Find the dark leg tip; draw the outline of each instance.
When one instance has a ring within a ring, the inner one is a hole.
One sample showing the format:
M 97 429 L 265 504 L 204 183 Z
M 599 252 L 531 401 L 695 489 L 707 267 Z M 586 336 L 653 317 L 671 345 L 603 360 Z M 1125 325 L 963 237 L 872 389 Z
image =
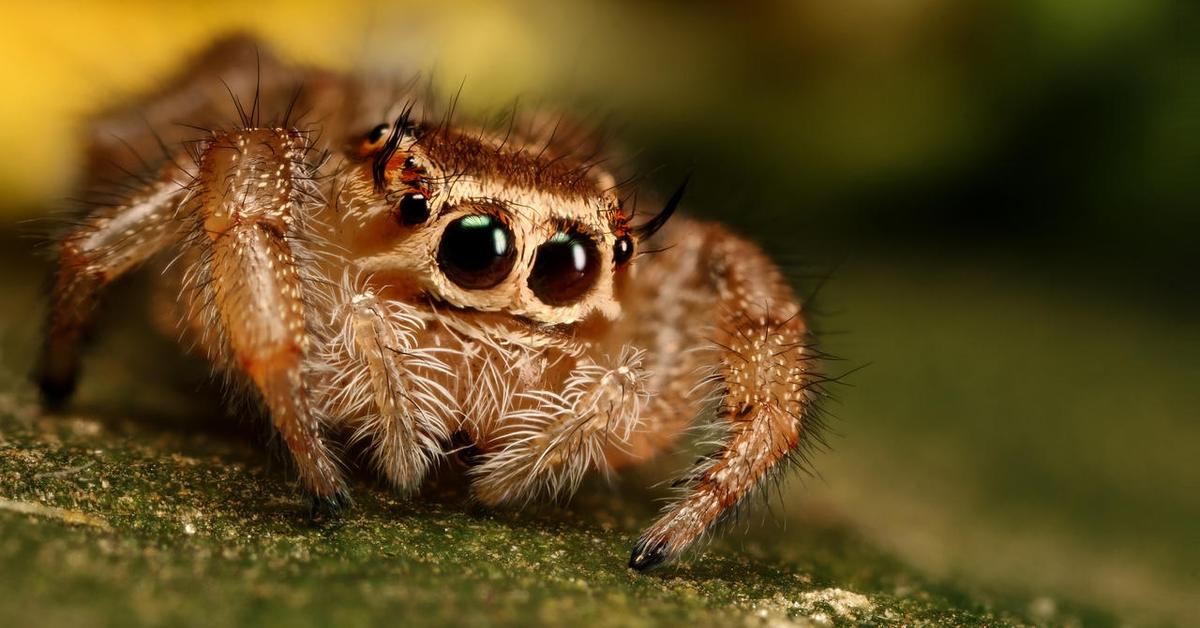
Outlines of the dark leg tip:
M 340 517 L 342 511 L 352 506 L 352 501 L 348 493 L 344 489 L 327 496 L 310 495 L 310 517 L 314 522 L 319 523 L 334 520 Z
M 76 387 L 76 377 L 58 377 L 40 372 L 35 379 L 41 393 L 41 399 L 44 407 L 51 410 L 61 409 L 71 397 Z
M 641 539 L 635 546 L 630 556 L 629 567 L 639 572 L 646 572 L 662 564 L 667 559 L 666 540 L 658 540 L 652 543 Z

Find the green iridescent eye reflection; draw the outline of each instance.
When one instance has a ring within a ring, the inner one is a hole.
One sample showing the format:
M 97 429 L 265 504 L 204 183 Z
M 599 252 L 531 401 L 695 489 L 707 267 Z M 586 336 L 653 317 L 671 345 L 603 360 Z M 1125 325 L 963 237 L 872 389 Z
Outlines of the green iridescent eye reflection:
M 458 286 L 468 289 L 486 289 L 498 285 L 510 274 L 516 259 L 512 233 L 505 223 L 495 216 L 481 214 L 461 217 L 450 223 L 443 233 L 437 256 L 439 266 L 444 274 Z

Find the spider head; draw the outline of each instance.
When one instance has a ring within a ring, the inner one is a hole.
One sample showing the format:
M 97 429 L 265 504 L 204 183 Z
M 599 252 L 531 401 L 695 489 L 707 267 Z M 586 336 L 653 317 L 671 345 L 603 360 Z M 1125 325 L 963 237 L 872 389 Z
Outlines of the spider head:
M 429 130 L 400 124 L 373 129 L 363 140 L 358 183 L 349 204 L 356 228 L 349 248 L 357 254 L 359 266 L 388 282 L 458 309 L 505 313 L 550 325 L 576 323 L 594 315 L 615 319 L 620 313 L 619 288 L 631 272 L 638 238 L 654 231 L 670 212 L 635 229 L 614 192 L 615 181 L 611 174 L 548 148 L 545 143 L 527 143 L 482 131 L 444 128 Z

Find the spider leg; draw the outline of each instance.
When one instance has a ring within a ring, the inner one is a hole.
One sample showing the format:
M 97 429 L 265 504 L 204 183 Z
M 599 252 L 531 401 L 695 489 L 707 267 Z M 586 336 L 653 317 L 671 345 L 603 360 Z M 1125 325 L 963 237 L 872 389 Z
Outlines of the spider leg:
M 781 273 L 758 248 L 717 226 L 680 220 L 669 237 L 679 240 L 679 247 L 646 264 L 663 266 L 662 272 L 675 278 L 658 284 L 654 301 L 693 301 L 678 313 L 681 330 L 652 329 L 650 370 L 657 364 L 673 365 L 667 375 L 678 379 L 657 381 L 657 403 L 651 407 L 641 441 L 634 444 L 635 450 L 649 451 L 672 440 L 702 407 L 706 389 L 717 400 L 717 450 L 705 457 L 677 483 L 685 491 L 638 540 L 631 555 L 630 567 L 643 571 L 677 557 L 731 513 L 799 448 L 817 427 L 813 406 L 819 381 L 802 308 Z M 706 338 L 705 350 L 686 352 L 682 348 Z
M 85 217 L 60 243 L 44 340 L 35 376 L 47 404 L 54 405 L 64 402 L 73 392 L 78 378 L 82 341 L 94 318 L 94 311 L 102 290 L 112 282 L 177 240 L 180 235 L 180 223 L 176 218 L 177 207 L 186 194 L 193 175 L 172 164 L 163 169 L 158 179 L 146 184 L 125 202 L 102 208 Z
M 605 342 L 607 346 L 631 344 L 645 350 L 644 364 L 651 393 L 650 403 L 643 411 L 642 424 L 630 440 L 628 449 L 608 451 L 608 462 L 616 468 L 645 461 L 677 442 L 704 407 L 709 387 L 704 384 L 711 375 L 715 347 L 710 342 L 713 308 L 713 298 L 705 263 L 708 237 L 692 222 L 679 218 L 665 229 L 671 248 L 637 259 L 637 276 L 623 288 L 623 318 L 632 324 L 614 326 Z
M 91 196 L 120 194 L 122 200 L 92 212 L 60 242 L 44 343 L 35 373 L 46 403 L 54 405 L 64 402 L 73 392 L 78 376 L 81 345 L 91 323 L 99 295 L 107 285 L 179 239 L 181 231 L 176 211 L 196 175 L 194 161 L 186 152 L 175 149 L 196 139 L 198 130 L 176 122 L 184 119 L 200 125 L 217 126 L 234 106 L 232 94 L 243 94 L 254 118 L 267 107 L 278 108 L 295 94 L 299 72 L 286 67 L 246 36 L 234 36 L 217 42 L 200 56 L 165 89 L 142 100 L 135 106 L 107 111 L 93 119 L 86 138 L 85 187 Z M 134 181 L 138 188 L 127 196 L 125 182 L 142 174 L 152 177 L 156 179 Z M 164 163 L 162 169 L 147 163 Z
M 311 166 L 305 162 L 309 145 L 303 133 L 281 129 L 248 129 L 214 134 L 203 149 L 197 181 L 197 199 L 192 208 L 192 246 L 199 248 L 200 269 L 184 282 L 215 335 L 227 371 L 244 373 L 257 391 L 297 466 L 302 484 L 320 507 L 338 507 L 346 498 L 341 472 L 324 438 L 319 409 L 313 399 L 314 378 L 310 355 L 319 335 L 308 303 L 324 297 L 318 280 L 303 270 L 300 261 L 305 255 L 305 209 L 315 200 Z M 318 261 L 307 260 L 305 268 Z

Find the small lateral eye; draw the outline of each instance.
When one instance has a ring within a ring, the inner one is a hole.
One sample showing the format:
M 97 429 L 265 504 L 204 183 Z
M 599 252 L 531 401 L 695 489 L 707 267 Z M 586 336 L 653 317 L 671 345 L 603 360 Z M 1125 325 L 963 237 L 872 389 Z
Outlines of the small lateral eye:
M 516 259 L 513 233 L 503 221 L 493 215 L 479 214 L 460 217 L 449 224 L 443 233 L 437 256 L 439 267 L 448 278 L 460 287 L 468 289 L 489 289 L 499 284 L 512 272 Z
M 378 125 L 368 132 L 365 139 L 370 144 L 374 144 L 380 142 L 389 134 L 391 127 L 389 124 L 384 123 Z
M 407 226 L 415 226 L 423 223 L 429 218 L 430 212 L 428 200 L 424 194 L 417 192 L 403 194 L 398 204 L 396 216 L 401 223 Z
M 542 302 L 552 306 L 568 305 L 578 300 L 592 288 L 599 273 L 599 252 L 592 239 L 574 229 L 568 229 L 554 234 L 538 248 L 529 280 L 530 289 Z
M 622 265 L 628 262 L 632 257 L 634 250 L 634 244 L 632 239 L 628 235 L 624 235 L 617 238 L 614 244 L 613 257 L 616 265 Z

